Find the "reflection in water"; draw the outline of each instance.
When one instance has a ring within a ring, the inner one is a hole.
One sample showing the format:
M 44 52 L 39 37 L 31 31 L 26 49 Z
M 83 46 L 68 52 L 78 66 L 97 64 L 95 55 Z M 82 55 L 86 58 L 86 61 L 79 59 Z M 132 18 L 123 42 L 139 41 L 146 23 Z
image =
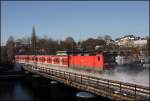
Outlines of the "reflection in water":
M 56 84 L 50 84 L 50 80 L 40 77 L 36 78 L 30 77 L 32 76 L 28 76 L 24 79 L 10 80 L 1 80 L 0 85 L 0 101 L 4 101 L 19 100 L 17 101 L 26 100 L 32 100 L 36 101 L 47 100 L 51 101 L 50 100 L 54 101 L 56 99 L 60 99 L 62 100 L 67 98 L 68 99 L 72 99 L 70 100 L 74 101 L 76 92 L 78 92 L 78 90 L 73 88 L 71 88 L 60 83 Z
M 0 85 L 0 101 L 19 101 L 23 101 L 21 100 L 28 101 L 54 101 L 58 100 L 63 101 L 77 101 L 76 97 L 76 93 L 80 91 L 78 90 L 64 85 L 60 83 L 55 83 L 51 84 L 49 79 L 41 78 L 43 77 L 34 78 L 28 75 L 25 79 L 9 80 L 1 80 Z M 105 98 L 99 97 L 97 97 L 97 100 L 105 100 L 110 101 L 110 100 Z
M 24 83 L 19 81 L 9 80 L 10 81 L 6 80 L 4 80 L 0 82 L 0 99 L 1 101 L 6 100 L 6 101 L 9 100 L 23 100 L 21 99 L 27 100 L 31 100 L 32 99 L 32 95 L 26 91 L 26 88 Z
M 19 100 L 24 99 L 29 99 L 27 100 L 32 99 L 32 97 L 30 93 L 29 94 L 27 90 L 26 92 L 26 90 L 23 86 L 23 85 L 18 82 L 16 82 L 14 87 L 14 91 L 13 94 L 15 95 L 13 95 L 15 99 Z

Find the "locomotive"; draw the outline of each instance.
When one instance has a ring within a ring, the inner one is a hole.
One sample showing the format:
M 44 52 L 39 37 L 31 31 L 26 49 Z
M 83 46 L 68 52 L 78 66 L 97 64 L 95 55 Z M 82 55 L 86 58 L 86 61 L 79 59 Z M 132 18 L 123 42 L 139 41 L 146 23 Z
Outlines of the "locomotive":
M 112 53 L 104 51 L 100 52 L 95 52 L 95 55 L 91 55 L 87 54 L 90 52 L 72 52 L 64 51 L 60 51 L 55 55 L 16 55 L 15 58 L 16 61 L 27 63 L 40 63 L 54 66 L 58 66 L 68 68 L 85 69 L 98 70 L 102 70 L 107 69 L 114 68 L 116 63 L 115 62 L 115 57 Z

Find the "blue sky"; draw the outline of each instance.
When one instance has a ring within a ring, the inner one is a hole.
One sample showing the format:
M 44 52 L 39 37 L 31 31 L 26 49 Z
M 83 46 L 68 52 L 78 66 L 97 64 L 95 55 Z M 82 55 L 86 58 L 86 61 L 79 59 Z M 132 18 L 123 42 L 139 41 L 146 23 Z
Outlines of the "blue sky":
M 135 36 L 139 36 L 144 37 L 149 35 L 149 2 L 147 1 L 91 1 L 49 1 L 51 2 L 45 1 L 2 1 L 1 4 L 1 42 L 4 44 L 10 35 L 15 37 L 15 39 L 25 37 L 31 36 L 32 31 L 32 27 L 35 26 L 36 34 L 41 37 L 45 35 L 54 39 L 64 39 L 68 36 L 72 36 L 76 41 L 85 39 L 91 37 L 95 38 L 98 36 L 103 36 L 107 34 L 111 36 L 113 39 L 129 34 L 134 34 Z

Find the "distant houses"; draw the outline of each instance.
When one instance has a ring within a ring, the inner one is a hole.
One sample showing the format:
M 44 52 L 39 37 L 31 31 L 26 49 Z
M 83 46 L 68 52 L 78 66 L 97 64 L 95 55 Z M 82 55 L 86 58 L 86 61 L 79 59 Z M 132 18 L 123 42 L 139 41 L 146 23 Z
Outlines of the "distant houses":
M 128 35 L 124 36 L 120 38 L 114 39 L 116 40 L 108 39 L 103 40 L 104 41 L 104 45 L 103 43 L 101 44 L 100 43 L 102 42 L 98 42 L 102 40 L 100 40 L 93 39 L 89 40 L 89 38 L 85 44 L 81 43 L 83 44 L 83 46 L 89 47 L 87 46 L 95 47 L 95 45 L 100 45 L 98 44 L 103 45 L 103 47 L 109 48 L 114 50 L 116 51 L 120 51 L 120 49 L 122 49 L 121 51 L 127 51 L 125 52 L 131 51 L 132 48 L 144 49 L 144 50 L 141 51 L 143 52 L 148 50 L 145 49 L 144 48 L 148 46 L 148 41 L 149 43 L 148 39 L 144 38 L 137 37 L 133 35 Z M 21 53 L 26 51 L 30 52 L 32 47 L 31 48 L 31 43 L 29 42 L 17 41 L 19 42 L 15 42 L 15 46 L 17 53 Z M 39 47 L 39 45 L 38 44 L 43 44 L 39 42 L 40 43 L 37 43 L 37 46 L 36 48 L 40 53 L 42 48 L 43 50 L 44 46 L 43 47 Z M 49 41 L 49 46 L 53 46 L 50 43 Z M 52 47 L 50 47 L 49 49 L 50 51 Z M 87 49 L 87 50 L 88 51 L 90 48 Z M 62 49 L 60 48 L 59 48 L 57 49 Z M 130 49 L 130 50 L 127 49 L 131 48 Z M 119 45 L 119 49 L 118 47 Z
M 147 39 L 145 38 L 136 37 L 132 35 L 128 35 L 120 38 L 118 38 L 115 40 L 115 44 L 120 46 L 121 47 L 142 47 L 146 45 L 147 45 Z
M 147 40 L 145 39 L 141 39 L 139 40 L 134 40 L 134 46 L 137 47 L 142 47 L 146 45 L 147 44 Z
M 19 47 L 30 48 L 31 44 L 22 42 L 15 42 L 15 47 Z
M 15 42 L 16 53 L 18 54 L 23 53 L 24 53 L 25 50 L 29 50 L 31 48 L 31 44 L 22 42 Z

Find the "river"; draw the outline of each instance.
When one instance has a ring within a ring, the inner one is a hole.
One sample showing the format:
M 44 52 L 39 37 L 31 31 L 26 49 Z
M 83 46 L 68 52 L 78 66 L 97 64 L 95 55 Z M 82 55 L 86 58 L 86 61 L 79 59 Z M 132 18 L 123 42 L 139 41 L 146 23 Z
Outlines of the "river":
M 33 77 L 25 77 L 27 78 L 13 79 L 1 80 L 0 85 L 0 101 L 8 101 L 15 100 L 13 101 L 19 100 L 17 101 L 28 100 L 34 100 L 39 101 L 43 100 L 43 101 L 47 100 L 52 101 L 58 99 L 62 99 L 62 100 L 67 98 L 68 99 L 75 99 L 75 95 L 78 91 L 78 90 L 64 85 L 60 83 L 56 84 L 52 84 L 51 85 L 50 80 L 40 77 L 35 78 Z
M 25 77 L 21 78 L 10 79 L 1 79 L 0 82 L 0 101 L 57 101 L 55 100 L 64 101 L 77 101 L 79 100 L 76 96 L 77 93 L 82 91 L 79 90 L 68 86 L 67 86 L 59 82 L 52 82 L 52 80 L 38 76 L 34 76 L 30 74 L 26 74 Z M 99 100 L 106 100 L 111 101 L 108 99 L 100 97 L 96 97 L 96 101 Z

